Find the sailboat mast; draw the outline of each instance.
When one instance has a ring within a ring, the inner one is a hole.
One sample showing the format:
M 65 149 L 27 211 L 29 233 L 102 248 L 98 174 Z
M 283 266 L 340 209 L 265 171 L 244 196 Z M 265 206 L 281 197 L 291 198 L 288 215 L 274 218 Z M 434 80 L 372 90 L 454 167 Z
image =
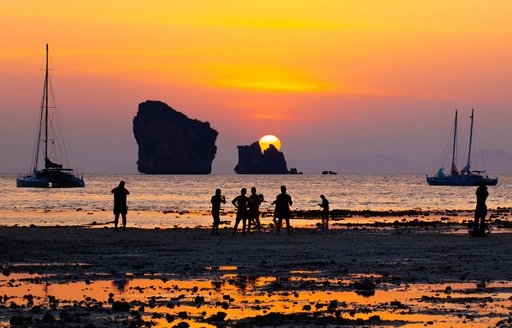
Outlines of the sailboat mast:
M 456 173 L 457 169 L 455 163 L 456 151 L 456 147 L 457 129 L 457 125 L 458 113 L 456 109 L 455 113 L 454 128 L 454 133 L 452 153 L 452 158 L 451 171 L 452 175 Z
M 46 57 L 45 78 L 45 88 L 44 92 L 45 98 L 45 136 L 44 140 L 45 146 L 45 163 L 48 156 L 48 104 L 49 92 L 48 94 L 49 86 L 48 65 L 48 44 L 46 44 Z
M 472 109 L 471 120 L 470 134 L 469 145 L 468 156 L 466 168 L 468 173 L 469 173 L 470 169 L 470 161 L 471 157 L 472 141 L 473 129 L 474 113 L 474 109 Z

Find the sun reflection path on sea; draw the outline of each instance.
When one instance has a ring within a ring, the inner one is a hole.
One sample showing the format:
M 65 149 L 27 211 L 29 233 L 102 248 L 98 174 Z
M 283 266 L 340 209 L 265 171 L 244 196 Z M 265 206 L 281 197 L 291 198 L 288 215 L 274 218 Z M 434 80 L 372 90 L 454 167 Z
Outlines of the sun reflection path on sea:
M 242 268 L 222 266 L 205 268 L 204 278 L 177 279 L 166 274 L 140 275 L 136 273 L 91 275 L 84 280 L 68 276 L 12 273 L 8 276 L 0 276 L 0 288 L 4 297 L 0 297 L 0 326 L 5 326 L 15 316 L 29 320 L 38 320 L 46 313 L 63 322 L 74 319 L 78 322 L 106 325 L 123 322 L 151 322 L 160 326 L 171 327 L 182 321 L 194 326 L 211 327 L 223 324 L 267 322 L 269 324 L 363 324 L 367 325 L 421 327 L 425 325 L 440 327 L 467 325 L 474 327 L 485 327 L 509 320 L 512 292 L 512 282 L 477 282 L 426 284 L 410 284 L 402 282 L 397 277 L 346 274 L 338 278 L 324 278 L 319 270 L 296 270 L 277 272 L 275 276 L 263 276 L 242 274 Z

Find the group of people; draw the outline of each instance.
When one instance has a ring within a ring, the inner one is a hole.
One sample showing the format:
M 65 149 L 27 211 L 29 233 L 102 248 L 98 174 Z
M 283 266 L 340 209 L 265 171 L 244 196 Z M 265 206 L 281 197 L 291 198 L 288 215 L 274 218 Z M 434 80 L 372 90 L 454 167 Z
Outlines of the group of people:
M 232 201 L 237 210 L 235 222 L 232 235 L 237 233 L 240 222 L 242 222 L 242 235 L 246 232 L 250 232 L 252 226 L 259 231 L 261 230 L 260 215 L 260 206 L 264 201 L 264 196 L 257 193 L 256 187 L 251 187 L 251 195 L 246 196 L 247 192 L 246 188 L 242 188 L 239 195 L 235 197 Z M 286 185 L 281 186 L 281 192 L 271 204 L 275 205 L 274 216 L 273 220 L 276 227 L 276 234 L 279 235 L 281 229 L 282 221 L 285 220 L 287 233 L 290 234 L 290 223 L 291 213 L 290 206 L 293 204 L 291 196 L 287 193 Z M 477 202 L 473 226 L 470 232 L 474 237 L 485 236 L 485 218 L 487 214 L 486 200 L 489 194 L 486 185 L 481 185 L 476 189 Z M 118 227 L 119 217 L 122 216 L 122 221 L 123 229 L 126 231 L 127 197 L 130 193 L 125 187 L 125 181 L 120 181 L 119 185 L 111 191 L 114 196 L 114 221 L 115 231 Z M 220 215 L 221 204 L 226 204 L 226 200 L 225 196 L 221 194 L 221 189 L 216 189 L 215 194 L 211 198 L 213 223 L 212 230 L 213 235 L 219 235 Z M 329 202 L 324 195 L 320 195 L 321 201 L 318 205 L 322 208 L 322 217 L 321 228 L 325 229 L 329 229 Z
M 260 206 L 264 200 L 263 194 L 257 194 L 256 187 L 251 187 L 251 196 L 246 196 L 247 192 L 247 188 L 242 188 L 239 195 L 231 201 L 237 210 L 233 232 L 233 236 L 237 233 L 240 222 L 242 222 L 242 235 L 246 232 L 250 232 L 252 224 L 259 232 L 261 229 L 260 214 Z M 279 235 L 283 219 L 285 220 L 287 232 L 290 235 L 290 221 L 291 213 L 290 206 L 293 204 L 291 196 L 286 191 L 286 186 L 281 186 L 281 192 L 271 204 L 275 205 L 274 220 L 276 227 L 276 233 Z M 221 189 L 216 189 L 215 195 L 211 197 L 213 222 L 212 235 L 218 235 L 218 227 L 220 223 L 220 207 L 222 203 L 226 204 L 225 196 L 221 195 Z
M 252 186 L 250 195 L 246 197 L 247 189 L 242 187 L 240 194 L 232 200 L 232 204 L 236 207 L 237 211 L 233 232 L 233 236 L 238 230 L 238 226 L 242 221 L 242 235 L 246 232 L 250 232 L 252 226 L 259 231 L 261 230 L 260 213 L 260 206 L 264 201 L 264 195 L 258 194 L 256 188 Z M 274 220 L 276 227 L 276 233 L 279 235 L 281 229 L 282 221 L 285 220 L 287 233 L 290 234 L 290 224 L 291 212 L 290 207 L 293 203 L 291 197 L 287 192 L 286 186 L 281 186 L 281 192 L 271 204 L 275 205 Z M 127 202 L 127 197 L 130 193 L 125 187 L 125 181 L 120 181 L 119 185 L 110 192 L 114 195 L 114 227 L 117 232 L 119 221 L 121 215 L 123 229 L 126 230 Z M 215 193 L 211 198 L 213 223 L 212 228 L 212 235 L 219 235 L 220 215 L 221 204 L 225 204 L 226 200 L 225 196 L 221 194 L 221 189 L 216 189 Z M 318 204 L 323 208 L 322 223 L 322 227 L 328 228 L 329 201 L 321 194 L 322 203 Z

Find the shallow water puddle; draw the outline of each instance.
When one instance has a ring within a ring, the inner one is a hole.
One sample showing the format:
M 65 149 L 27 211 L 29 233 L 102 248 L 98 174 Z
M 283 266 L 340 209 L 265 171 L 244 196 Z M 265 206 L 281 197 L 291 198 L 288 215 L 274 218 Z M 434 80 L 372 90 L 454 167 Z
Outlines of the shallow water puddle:
M 91 275 L 91 280 L 74 281 L 68 276 L 25 274 L 14 273 L 7 276 L 0 276 L 0 326 L 8 326 L 13 319 L 29 325 L 40 320 L 58 320 L 77 325 L 86 324 L 120 326 L 135 323 L 140 325 L 145 323 L 172 327 L 181 322 L 200 327 L 243 325 L 305 325 L 316 323 L 338 325 L 367 325 L 421 327 L 428 325 L 443 327 L 470 325 L 474 327 L 489 327 L 509 320 L 512 308 L 512 282 L 475 282 L 432 284 L 404 284 L 376 275 L 347 275 L 340 279 L 317 278 L 319 271 L 296 270 L 277 277 L 242 275 L 237 273 L 238 267 L 207 267 L 208 279 L 183 280 L 161 275 L 136 276 L 130 274 L 106 278 Z

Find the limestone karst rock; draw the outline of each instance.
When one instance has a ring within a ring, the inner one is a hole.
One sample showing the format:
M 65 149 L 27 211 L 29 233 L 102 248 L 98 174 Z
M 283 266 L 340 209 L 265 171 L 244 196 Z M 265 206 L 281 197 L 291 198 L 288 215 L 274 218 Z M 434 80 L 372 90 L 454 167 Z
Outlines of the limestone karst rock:
M 288 171 L 287 164 L 283 153 L 279 151 L 272 145 L 271 145 L 262 153 L 260 146 L 258 142 L 255 142 L 247 146 L 238 146 L 238 154 L 239 160 L 238 164 L 234 169 L 236 173 L 241 174 L 297 174 L 297 170 L 295 169 Z
M 195 119 L 191 119 L 160 101 L 147 101 L 139 104 L 137 115 L 133 118 L 133 130 L 135 138 L 139 147 L 137 164 L 139 172 L 149 174 L 207 174 L 211 173 L 212 162 L 215 157 L 217 148 L 215 144 L 218 132 L 212 128 L 208 122 L 202 122 Z

